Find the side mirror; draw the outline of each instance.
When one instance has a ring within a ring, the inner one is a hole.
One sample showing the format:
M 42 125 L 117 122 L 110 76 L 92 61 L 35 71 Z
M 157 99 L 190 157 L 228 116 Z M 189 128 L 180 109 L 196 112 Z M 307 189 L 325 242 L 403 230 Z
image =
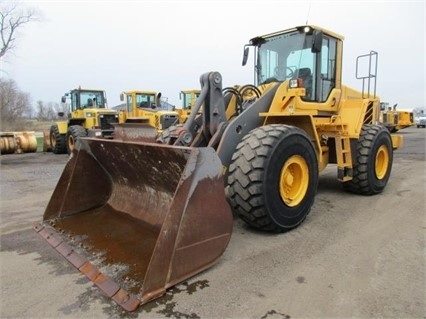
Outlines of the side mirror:
M 121 93 L 120 96 L 120 101 L 124 101 L 124 93 Z
M 313 38 L 312 47 L 311 49 L 312 53 L 317 53 L 321 52 L 323 36 L 323 32 L 319 30 L 314 30 L 313 34 Z
M 61 98 L 61 102 L 64 103 L 66 102 L 66 96 L 62 96 Z
M 244 48 L 243 56 L 242 65 L 243 66 L 245 66 L 247 62 L 249 53 L 249 47 L 246 45 Z

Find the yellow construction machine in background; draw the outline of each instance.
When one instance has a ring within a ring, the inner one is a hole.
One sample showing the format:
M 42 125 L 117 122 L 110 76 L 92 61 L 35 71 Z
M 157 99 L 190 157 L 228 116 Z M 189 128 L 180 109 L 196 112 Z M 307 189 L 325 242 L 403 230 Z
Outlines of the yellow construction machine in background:
M 125 109 L 119 111 L 119 125 L 115 125 L 114 139 L 130 141 L 154 141 L 157 136 L 170 126 L 179 122 L 179 115 L 177 111 L 170 110 L 162 105 L 161 92 L 138 90 L 123 91 L 120 95 L 120 100 L 125 102 Z
M 201 90 L 199 89 L 192 89 L 190 90 L 183 90 L 181 91 L 179 96 L 182 103 L 181 107 L 174 109 L 178 112 L 179 116 L 179 124 L 183 124 L 187 119 L 191 113 L 192 106 L 194 106 L 196 101 L 200 94 Z
M 34 229 L 72 264 L 90 279 L 105 293 L 125 309 L 130 311 L 164 294 L 167 289 L 212 266 L 226 249 L 232 233 L 233 213 L 255 229 L 277 233 L 288 231 L 300 225 L 307 217 L 314 202 L 320 173 L 330 164 L 335 167 L 337 177 L 345 190 L 361 195 L 374 195 L 383 192 L 390 178 L 394 150 L 402 145 L 402 137 L 390 134 L 389 130 L 379 123 L 380 101 L 375 92 L 378 54 L 374 51 L 358 57 L 357 63 L 371 66 L 364 74 L 357 69 L 357 76 L 363 83 L 361 92 L 342 84 L 343 36 L 319 27 L 306 25 L 252 38 L 244 48 L 243 66 L 252 47 L 256 55 L 255 83 L 223 89 L 220 72 L 208 72 L 200 76 L 201 92 L 186 121 L 161 140 L 164 144 L 83 138 L 67 164 L 41 221 Z
M 391 133 L 394 133 L 402 129 L 415 125 L 414 116 L 413 112 L 411 111 L 397 110 L 397 104 L 393 105 L 393 108 L 389 107 L 389 102 L 380 102 L 380 121 L 384 126 L 388 128 Z
M 81 137 L 86 137 L 111 138 L 114 130 L 113 124 L 118 122 L 118 112 L 107 108 L 107 103 L 105 91 L 101 90 L 83 89 L 79 87 L 70 91 L 63 96 L 61 100 L 62 103 L 67 103 L 68 98 L 70 102 L 69 106 L 70 112 L 67 118 L 52 125 L 50 129 L 50 143 L 53 153 L 57 154 L 66 153 L 70 154 L 74 148 L 77 140 Z M 58 116 L 65 117 L 62 111 Z

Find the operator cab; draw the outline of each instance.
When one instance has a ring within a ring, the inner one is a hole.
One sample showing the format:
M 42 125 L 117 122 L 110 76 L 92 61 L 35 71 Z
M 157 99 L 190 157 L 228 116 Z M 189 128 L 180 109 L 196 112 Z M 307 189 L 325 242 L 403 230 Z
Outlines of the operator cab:
M 335 37 L 327 34 L 321 29 L 310 26 L 303 26 L 251 39 L 250 44 L 245 46 L 243 65 L 246 64 L 248 56 L 248 46 L 254 46 L 256 51 L 255 72 L 255 84 L 259 85 L 272 82 L 278 82 L 289 81 L 290 88 L 301 87 L 305 88 L 306 93 L 302 100 L 310 102 L 322 102 L 326 101 L 332 89 L 336 87 L 337 70 L 336 66 L 338 47 L 338 42 L 344 38 L 339 36 Z
M 73 112 L 80 109 L 91 108 L 105 108 L 106 104 L 105 93 L 104 91 L 92 90 L 85 90 L 77 89 L 70 92 L 71 93 L 66 93 L 62 98 L 62 103 L 66 102 L 67 97 L 70 97 L 71 103 L 71 111 Z
M 157 105 L 157 101 L 161 97 L 161 93 L 149 92 L 140 92 L 131 91 L 127 92 L 123 92 L 120 96 L 120 100 L 124 101 L 124 94 L 126 97 L 126 106 L 127 112 L 132 113 L 140 108 L 145 109 L 155 109 L 161 106 Z
M 136 103 L 137 107 L 144 108 L 150 108 L 154 109 L 156 106 L 156 98 L 155 94 L 146 94 L 138 93 L 135 95 Z
M 195 103 L 200 94 L 200 92 L 192 91 L 181 91 L 180 95 L 180 99 L 183 99 L 182 106 L 183 109 L 186 110 L 190 110 Z

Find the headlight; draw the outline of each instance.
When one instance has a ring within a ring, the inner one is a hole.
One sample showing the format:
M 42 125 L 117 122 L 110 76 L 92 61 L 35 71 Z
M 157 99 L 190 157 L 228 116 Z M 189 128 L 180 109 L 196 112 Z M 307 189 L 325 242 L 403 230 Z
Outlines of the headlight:
M 95 116 L 94 113 L 88 112 L 86 112 L 85 115 L 85 117 L 94 117 Z

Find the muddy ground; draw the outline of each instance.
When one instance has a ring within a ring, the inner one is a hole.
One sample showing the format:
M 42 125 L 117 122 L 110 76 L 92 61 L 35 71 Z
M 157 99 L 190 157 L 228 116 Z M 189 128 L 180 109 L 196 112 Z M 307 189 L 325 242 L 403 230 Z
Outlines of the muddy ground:
M 0 259 L 1 271 L 1 318 L 263 318 L 426 318 L 425 206 L 426 180 L 425 144 L 426 130 L 413 127 L 399 131 L 405 138 L 405 147 L 395 152 L 391 178 L 385 192 L 376 196 L 359 196 L 344 192 L 336 178 L 336 168 L 331 166 L 321 173 L 316 200 L 310 215 L 301 226 L 285 234 L 274 235 L 253 231 L 238 219 L 234 219 L 234 229 L 230 244 L 217 264 L 208 270 L 169 290 L 165 296 L 142 307 L 133 313 L 125 313 L 76 270 L 35 233 L 32 226 L 40 220 L 67 160 L 67 155 L 55 155 L 51 153 L 38 153 L 1 156 L 1 221 L 0 225 L 1 243 Z

